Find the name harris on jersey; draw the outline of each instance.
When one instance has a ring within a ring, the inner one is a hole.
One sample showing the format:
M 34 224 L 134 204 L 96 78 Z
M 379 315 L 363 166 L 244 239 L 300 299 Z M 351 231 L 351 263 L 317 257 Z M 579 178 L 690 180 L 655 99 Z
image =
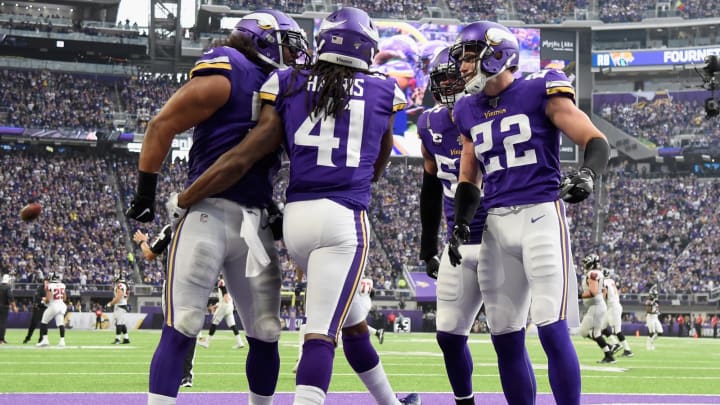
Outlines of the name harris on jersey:
M 350 95 L 352 97 L 362 97 L 364 94 L 364 79 L 357 78 L 353 80 L 352 87 Z M 316 92 L 318 89 L 318 84 L 319 80 L 318 76 L 311 76 L 307 82 L 307 90 L 310 92 Z M 346 88 L 348 83 L 344 83 Z

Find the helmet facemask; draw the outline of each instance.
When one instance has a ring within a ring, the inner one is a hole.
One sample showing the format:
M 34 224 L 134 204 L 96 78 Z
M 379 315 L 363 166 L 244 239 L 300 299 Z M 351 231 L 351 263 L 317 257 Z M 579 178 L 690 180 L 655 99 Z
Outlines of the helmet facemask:
M 453 63 L 444 63 L 434 67 L 430 74 L 430 84 L 433 97 L 449 108 L 453 108 L 455 102 L 465 95 L 465 84 L 455 64 Z

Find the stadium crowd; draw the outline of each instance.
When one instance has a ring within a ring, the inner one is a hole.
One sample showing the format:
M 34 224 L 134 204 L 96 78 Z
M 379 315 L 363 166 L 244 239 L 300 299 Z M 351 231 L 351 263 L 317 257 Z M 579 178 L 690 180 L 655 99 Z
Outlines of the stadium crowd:
M 596 10 L 598 19 L 606 23 L 617 23 L 638 22 L 650 17 L 681 17 L 685 19 L 712 18 L 720 16 L 720 8 L 714 0 L 688 0 L 667 2 L 666 6 L 656 7 L 658 2 L 651 0 L 599 0 L 595 7 L 587 0 L 544 0 L 540 1 L 520 0 L 434 0 L 430 1 L 406 0 L 401 1 L 344 0 L 332 3 L 363 8 L 374 18 L 387 18 L 415 20 L 431 16 L 427 7 L 446 9 L 448 14 L 462 21 L 518 19 L 530 24 L 556 24 L 568 19 L 589 19 L 588 10 Z M 256 1 L 234 0 L 212 0 L 213 4 L 226 5 L 233 9 L 252 10 L 269 7 L 287 12 L 300 14 L 305 11 L 313 11 L 312 6 L 301 0 L 272 0 Z
M 113 186 L 112 173 L 104 157 L 93 153 L 72 152 L 60 153 L 3 152 L 0 156 L 0 217 L 0 250 L 3 256 L 0 264 L 4 272 L 13 271 L 17 282 L 32 282 L 38 280 L 38 271 L 46 275 L 51 271 L 63 273 L 66 282 L 80 286 L 90 284 L 110 284 L 113 276 L 127 270 L 128 266 L 125 231 L 117 214 L 117 194 Z M 24 223 L 18 219 L 18 210 L 32 200 L 43 205 L 42 221 Z
M 3 170 L 0 176 L 0 246 L 3 268 L 14 271 L 17 282 L 31 282 L 37 279 L 37 272 L 60 271 L 69 285 L 110 284 L 114 275 L 131 272 L 137 263 L 142 284 L 160 285 L 164 275 L 162 260 L 146 261 L 129 240 L 136 227 L 153 235 L 164 225 L 166 214 L 162 201 L 158 201 L 156 221 L 152 224 L 128 224 L 121 211 L 132 197 L 136 159 L 128 155 L 106 156 L 69 150 L 64 152 L 4 151 L 0 157 Z M 621 164 L 610 169 L 603 184 L 605 192 L 600 194 L 599 212 L 604 232 L 599 246 L 592 241 L 593 218 L 596 205 L 594 198 L 583 204 L 569 206 L 575 259 L 598 251 L 603 264 L 622 275 L 621 292 L 626 293 L 645 293 L 647 283 L 657 281 L 663 293 L 687 293 L 707 291 L 720 285 L 720 261 L 715 254 L 720 248 L 720 237 L 717 208 L 720 204 L 720 181 L 689 176 L 678 177 L 644 178 L 633 165 Z M 391 164 L 384 177 L 374 188 L 370 216 L 374 236 L 367 274 L 375 280 L 376 289 L 394 289 L 403 283 L 403 269 L 416 270 L 421 266 L 417 253 L 420 225 L 417 219 L 421 173 L 420 165 L 400 160 Z M 167 195 L 184 184 L 185 161 L 177 160 L 163 168 L 157 195 Z M 45 208 L 40 221 L 25 223 L 17 218 L 17 209 L 29 201 L 40 201 Z M 295 284 L 295 267 L 288 257 L 282 244 L 278 244 L 284 269 L 283 286 L 292 289 Z M 287 173 L 281 170 L 275 199 L 282 201 L 282 191 Z
M 2 124 L 8 126 L 48 129 L 62 128 L 89 131 L 114 129 L 115 112 L 123 111 L 127 117 L 133 117 L 124 124 L 124 131 L 143 131 L 148 120 L 163 104 L 180 84 L 176 78 L 166 75 L 156 76 L 148 74 L 130 77 L 94 76 L 44 70 L 13 70 L 5 69 L 0 71 L 0 103 L 7 113 L 7 119 Z
M 645 139 L 660 147 L 675 147 L 684 146 L 679 135 L 692 135 L 692 139 L 685 141 L 695 146 L 703 146 L 718 145 L 720 137 L 720 129 L 715 121 L 705 119 L 704 103 L 701 97 L 690 98 L 685 91 L 686 99 L 679 99 L 679 93 L 668 93 L 666 97 L 661 98 L 650 101 L 639 99 L 635 101 L 625 101 L 599 102 L 597 97 L 594 106 L 595 112 L 615 125 L 630 135 Z M 706 96 L 706 92 L 696 92 L 702 97 Z M 622 100 L 628 100 L 627 96 Z

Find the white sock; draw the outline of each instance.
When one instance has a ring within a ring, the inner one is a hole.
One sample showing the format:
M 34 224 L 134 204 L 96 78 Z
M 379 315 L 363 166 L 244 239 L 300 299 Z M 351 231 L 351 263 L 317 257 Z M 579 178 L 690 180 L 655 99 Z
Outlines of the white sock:
M 390 384 L 381 362 L 379 362 L 376 366 L 369 370 L 362 373 L 358 373 L 359 377 L 368 390 L 372 395 L 378 404 L 400 404 Z
M 298 351 L 298 360 L 302 357 L 304 341 L 304 337 L 306 328 L 306 324 L 302 324 L 299 329 L 298 338 L 298 344 L 299 342 Z
M 148 400 L 147 405 L 175 405 L 177 398 L 173 397 L 164 396 L 159 394 L 149 393 L 148 396 Z
M 273 403 L 273 396 L 264 396 L 250 392 L 249 393 L 249 400 L 248 404 L 251 405 L 272 405 Z
M 293 402 L 293 405 L 323 405 L 327 394 L 321 389 L 319 387 L 307 385 L 297 385 Z

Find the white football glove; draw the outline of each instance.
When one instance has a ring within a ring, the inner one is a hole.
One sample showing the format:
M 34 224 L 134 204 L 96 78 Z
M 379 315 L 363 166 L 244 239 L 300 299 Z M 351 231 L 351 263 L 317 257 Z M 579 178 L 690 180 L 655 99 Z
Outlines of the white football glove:
M 179 223 L 186 214 L 188 209 L 180 208 L 178 205 L 178 192 L 172 192 L 165 205 L 167 210 L 173 231 L 175 231 Z

